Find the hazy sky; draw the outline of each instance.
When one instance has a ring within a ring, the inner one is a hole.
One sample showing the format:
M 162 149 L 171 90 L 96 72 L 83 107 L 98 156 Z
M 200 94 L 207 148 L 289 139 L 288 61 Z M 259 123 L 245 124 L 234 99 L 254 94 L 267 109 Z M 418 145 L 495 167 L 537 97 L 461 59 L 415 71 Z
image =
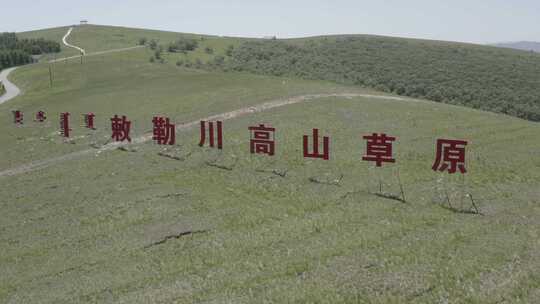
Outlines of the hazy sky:
M 22 1 L 0 0 L 2 11 L 0 21 L 0 31 L 23 31 L 78 23 L 83 18 L 94 24 L 104 24 L 206 34 L 258 37 L 272 35 L 280 37 L 293 37 L 345 33 L 373 34 L 483 43 L 525 40 L 540 41 L 540 0 L 454 0 L 450 1 L 428 0 L 399 1 L 395 0 L 363 1 L 336 0 L 332 1 L 312 0 L 289 1 L 279 0 L 262 1 L 252 0 L 204 1 L 140 0 L 128 1 L 118 0 Z

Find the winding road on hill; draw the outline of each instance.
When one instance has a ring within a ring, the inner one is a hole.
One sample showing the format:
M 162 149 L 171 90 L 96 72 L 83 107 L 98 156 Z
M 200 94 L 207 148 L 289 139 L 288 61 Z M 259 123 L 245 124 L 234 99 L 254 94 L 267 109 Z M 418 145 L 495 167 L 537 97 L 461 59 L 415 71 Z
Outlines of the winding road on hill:
M 284 99 L 279 99 L 273 100 L 257 105 L 198 119 L 194 121 L 178 125 L 177 124 L 176 131 L 184 131 L 199 125 L 201 120 L 209 121 L 212 120 L 219 120 L 224 121 L 251 114 L 266 111 L 271 109 L 299 103 L 307 102 L 322 98 L 333 97 L 353 98 L 358 97 L 372 98 L 385 100 L 402 101 L 408 101 L 419 102 L 419 100 L 393 96 L 376 95 L 355 93 L 334 93 L 332 94 L 317 94 L 296 96 Z M 131 143 L 123 143 L 115 142 L 107 144 L 97 149 L 91 149 L 83 150 L 48 159 L 33 162 L 14 168 L 0 171 L 0 177 L 12 176 L 29 172 L 48 167 L 55 164 L 79 158 L 90 155 L 96 155 L 102 152 L 112 150 L 130 144 L 140 144 L 152 140 L 153 134 L 148 133 L 144 135 L 133 139 Z
M 86 55 L 86 54 L 85 50 L 77 46 L 69 44 L 66 40 L 69 36 L 73 30 L 73 27 L 70 27 L 68 31 L 64 36 L 62 39 L 63 44 L 67 46 L 78 50 L 82 55 Z
M 4 103 L 20 94 L 20 89 L 12 83 L 9 81 L 8 76 L 11 72 L 17 68 L 18 67 L 13 67 L 1 71 L 0 74 L 0 81 L 4 86 L 6 90 L 4 94 L 0 96 L 0 104 Z
M 22 92 L 19 88 L 8 80 L 8 75 L 18 67 L 13 67 L 0 71 L 0 81 L 4 84 L 6 91 L 3 95 L 0 96 L 0 104 L 4 103 L 18 96 Z M 87 54 L 85 50 L 77 46 L 68 43 L 66 40 L 69 36 L 73 30 L 73 27 L 70 27 L 67 33 L 63 36 L 62 40 L 63 44 L 69 47 L 74 48 L 81 52 L 82 55 L 87 56 L 93 56 L 111 53 L 131 50 L 146 47 L 144 46 L 136 46 L 95 52 Z M 76 58 L 80 58 L 81 55 L 73 56 L 51 60 L 50 59 L 49 63 L 54 63 Z

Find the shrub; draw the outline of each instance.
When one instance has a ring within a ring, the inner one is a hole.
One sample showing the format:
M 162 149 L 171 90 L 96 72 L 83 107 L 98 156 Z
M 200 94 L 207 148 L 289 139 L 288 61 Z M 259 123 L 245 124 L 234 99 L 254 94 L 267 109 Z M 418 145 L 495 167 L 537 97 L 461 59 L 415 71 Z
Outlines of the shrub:
M 186 53 L 189 51 L 194 51 L 198 46 L 198 41 L 194 39 L 181 38 L 176 41 L 169 44 L 167 48 L 169 52 L 181 52 Z
M 233 53 L 234 49 L 234 46 L 233 45 L 229 45 L 226 50 L 225 52 L 226 56 L 231 57 Z

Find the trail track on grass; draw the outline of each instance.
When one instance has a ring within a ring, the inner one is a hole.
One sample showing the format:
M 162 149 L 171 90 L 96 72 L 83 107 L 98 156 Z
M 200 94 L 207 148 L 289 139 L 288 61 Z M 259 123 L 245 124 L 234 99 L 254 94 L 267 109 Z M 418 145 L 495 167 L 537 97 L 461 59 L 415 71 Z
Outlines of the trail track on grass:
M 77 46 L 70 44 L 66 41 L 67 37 L 69 37 L 69 36 L 73 30 L 73 27 L 70 27 L 68 31 L 64 36 L 62 39 L 62 42 L 67 46 L 78 50 L 82 55 L 86 55 L 86 54 L 85 50 Z
M 0 97 L 0 104 L 1 104 L 10 100 L 14 98 L 20 94 L 20 89 L 15 85 L 8 80 L 8 75 L 18 67 L 13 67 L 1 71 L 0 74 L 0 80 L 4 85 L 6 92 L 1 96 Z
M 316 94 L 296 96 L 285 99 L 279 99 L 273 100 L 257 105 L 243 108 L 232 111 L 201 118 L 194 121 L 182 124 L 176 126 L 176 130 L 180 132 L 199 125 L 201 120 L 219 120 L 224 121 L 251 114 L 265 111 L 283 106 L 312 101 L 317 99 L 331 97 L 337 97 L 352 98 L 357 97 L 374 98 L 383 100 L 406 101 L 418 102 L 418 100 L 392 96 L 375 95 L 354 93 L 335 93 L 331 94 Z M 153 135 L 148 133 L 139 137 L 133 139 L 131 143 L 123 143 L 116 142 L 107 144 L 97 149 L 91 149 L 83 150 L 48 159 L 36 161 L 10 169 L 0 171 L 0 177 L 4 177 L 27 173 L 33 171 L 51 166 L 56 164 L 94 154 L 112 150 L 130 144 L 140 144 L 151 140 Z

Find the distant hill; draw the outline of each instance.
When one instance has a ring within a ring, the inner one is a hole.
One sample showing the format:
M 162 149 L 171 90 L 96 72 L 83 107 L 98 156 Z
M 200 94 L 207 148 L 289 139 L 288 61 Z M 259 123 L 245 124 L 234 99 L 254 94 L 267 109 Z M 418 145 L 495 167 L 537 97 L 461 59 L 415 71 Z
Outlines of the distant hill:
M 540 52 L 540 42 L 520 41 L 522 42 L 516 42 L 502 43 L 494 44 L 494 46 L 501 47 L 509 48 L 528 51 Z
M 513 49 L 463 43 L 363 35 L 342 35 L 273 40 L 223 37 L 120 27 L 88 25 L 77 27 L 70 37 L 70 42 L 92 52 L 135 46 L 143 38 L 156 41 L 163 53 L 164 61 L 177 66 L 200 69 L 249 72 L 257 74 L 332 81 L 338 83 L 376 89 L 380 91 L 507 114 L 534 121 L 540 121 L 540 54 Z M 22 38 L 42 37 L 60 41 L 66 30 L 66 27 L 17 34 Z M 195 50 L 184 52 L 170 52 L 172 44 L 184 39 L 197 39 L 199 45 Z M 155 51 L 148 50 L 147 59 L 155 57 Z

